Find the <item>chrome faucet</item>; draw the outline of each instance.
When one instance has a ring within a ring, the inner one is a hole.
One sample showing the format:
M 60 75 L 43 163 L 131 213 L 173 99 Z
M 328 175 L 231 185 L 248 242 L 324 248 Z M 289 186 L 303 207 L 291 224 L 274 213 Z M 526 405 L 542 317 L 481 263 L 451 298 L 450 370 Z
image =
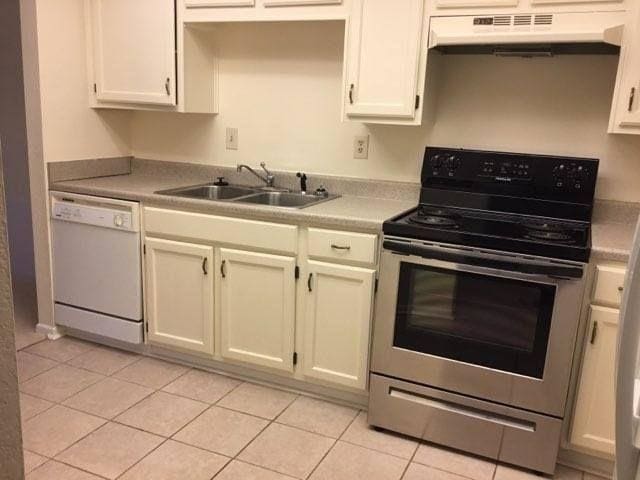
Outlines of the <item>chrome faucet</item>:
M 246 169 L 265 183 L 267 187 L 272 188 L 274 187 L 275 176 L 266 168 L 265 162 L 261 162 L 260 165 L 265 172 L 267 176 L 264 176 L 256 172 L 254 169 L 247 165 L 243 164 L 237 164 L 237 172 L 242 172 L 243 169 Z

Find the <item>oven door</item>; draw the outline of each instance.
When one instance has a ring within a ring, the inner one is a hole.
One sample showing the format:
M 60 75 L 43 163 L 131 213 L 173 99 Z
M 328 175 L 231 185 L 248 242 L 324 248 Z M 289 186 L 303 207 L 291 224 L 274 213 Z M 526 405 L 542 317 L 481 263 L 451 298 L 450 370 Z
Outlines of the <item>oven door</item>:
M 561 417 L 564 410 L 584 286 L 582 265 L 535 258 L 424 243 L 385 239 L 376 309 L 372 369 L 376 373 L 471 396 Z

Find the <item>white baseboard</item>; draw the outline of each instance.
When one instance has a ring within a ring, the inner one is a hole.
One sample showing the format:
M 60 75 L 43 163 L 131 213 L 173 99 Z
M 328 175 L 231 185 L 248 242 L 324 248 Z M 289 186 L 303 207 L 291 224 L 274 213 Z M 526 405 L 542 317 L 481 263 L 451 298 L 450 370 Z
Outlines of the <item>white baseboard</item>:
M 49 340 L 56 340 L 65 335 L 58 327 L 41 323 L 36 324 L 36 332 L 46 335 Z

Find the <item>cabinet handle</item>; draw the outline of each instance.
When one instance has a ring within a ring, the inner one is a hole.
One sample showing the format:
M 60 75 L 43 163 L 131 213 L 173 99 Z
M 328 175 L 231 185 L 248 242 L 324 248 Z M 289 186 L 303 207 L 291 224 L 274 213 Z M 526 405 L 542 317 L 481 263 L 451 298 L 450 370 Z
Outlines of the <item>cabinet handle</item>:
M 623 286 L 619 286 L 618 289 L 618 290 L 621 294 L 624 290 L 624 287 Z
M 337 250 L 343 250 L 347 251 L 351 249 L 351 247 L 347 245 L 348 246 L 342 246 L 334 244 L 331 244 L 331 248 Z
M 167 95 L 171 95 L 170 84 L 170 79 L 171 78 L 167 77 L 165 83 L 165 87 L 166 93 Z
M 204 275 L 208 275 L 208 257 L 204 257 L 203 260 L 202 264 L 202 268 Z
M 308 291 L 311 292 L 312 292 L 312 283 L 313 273 L 310 273 L 308 277 L 308 283 L 307 281 Z
M 632 87 L 630 92 L 628 106 L 628 112 L 631 112 L 633 108 L 635 96 L 636 88 L 634 87 Z
M 222 278 L 226 278 L 226 267 L 225 269 L 226 264 L 226 260 L 222 260 L 220 268 L 220 270 Z
M 594 320 L 591 333 L 590 344 L 594 345 L 597 336 L 598 326 L 598 322 Z
M 353 99 L 354 83 L 350 84 L 349 93 L 348 92 L 349 100 L 350 104 L 353 105 L 354 101 Z

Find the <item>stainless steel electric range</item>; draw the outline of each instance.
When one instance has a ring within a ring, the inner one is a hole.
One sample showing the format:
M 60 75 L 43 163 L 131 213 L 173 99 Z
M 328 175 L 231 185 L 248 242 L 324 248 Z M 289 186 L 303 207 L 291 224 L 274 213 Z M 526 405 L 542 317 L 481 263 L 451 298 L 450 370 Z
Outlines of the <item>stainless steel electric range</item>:
M 419 207 L 383 223 L 384 238 L 375 321 L 370 383 L 369 424 L 546 473 L 553 473 L 559 445 L 584 288 L 584 270 L 590 254 L 590 222 L 599 160 L 437 148 L 426 148 Z

